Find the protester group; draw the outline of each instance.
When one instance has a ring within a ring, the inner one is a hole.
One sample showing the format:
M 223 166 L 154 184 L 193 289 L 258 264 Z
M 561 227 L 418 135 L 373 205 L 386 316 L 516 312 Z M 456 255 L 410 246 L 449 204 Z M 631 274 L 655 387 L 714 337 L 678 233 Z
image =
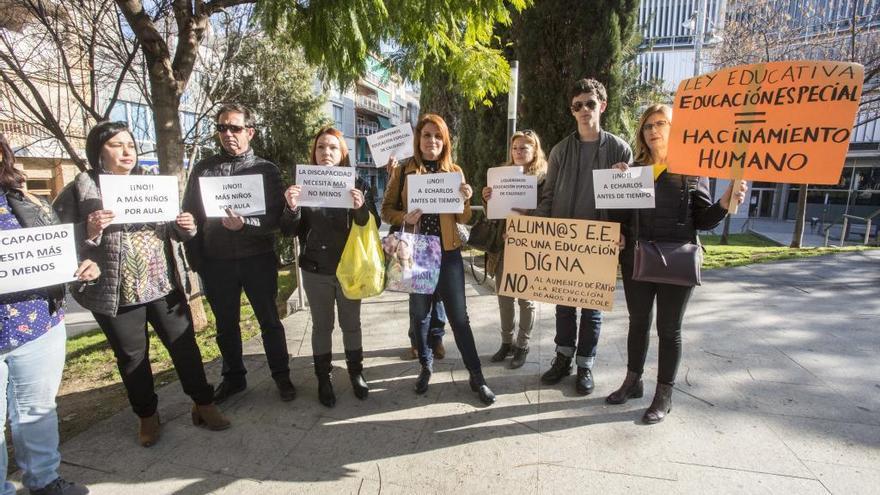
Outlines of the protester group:
M 368 182 L 358 177 L 350 191 L 350 208 L 304 206 L 303 184 L 285 186 L 278 166 L 253 154 L 256 116 L 244 105 L 222 104 L 214 122 L 222 151 L 195 164 L 189 172 L 179 214 L 169 222 L 118 223 L 113 208 L 102 202 L 102 176 L 142 175 L 135 138 L 125 122 L 101 122 L 90 130 L 85 146 L 90 168 L 67 185 L 51 205 L 24 190 L 25 177 L 13 167 L 13 152 L 3 137 L 0 173 L 0 225 L 3 231 L 56 224 L 73 224 L 80 267 L 73 283 L 0 295 L 0 389 L 6 396 L 16 460 L 23 473 L 22 481 L 32 494 L 85 494 L 89 489 L 59 477 L 58 429 L 55 402 L 65 358 L 64 296 L 68 292 L 93 315 L 112 348 L 132 410 L 138 418 L 137 441 L 146 448 L 160 440 L 162 426 L 149 354 L 148 324 L 168 350 L 184 392 L 192 399 L 192 423 L 214 431 L 233 425 L 217 406 L 248 387 L 240 323 L 241 291 L 245 293 L 257 319 L 269 369 L 282 402 L 296 399 L 284 329 L 277 308 L 278 279 L 277 234 L 299 239 L 301 279 L 312 317 L 311 345 L 320 404 L 334 408 L 332 333 L 339 319 L 346 365 L 355 397 L 369 399 L 369 370 L 365 370 L 360 298 L 350 297 L 336 274 L 353 229 L 377 229 L 384 222 L 395 232 L 412 232 L 435 239 L 437 266 L 431 291 L 409 291 L 409 352 L 421 365 L 413 389 L 418 395 L 428 392 L 436 360 L 445 358 L 444 325 L 448 323 L 469 377 L 469 385 L 482 405 L 492 405 L 497 399 L 485 377 L 468 312 L 460 226 L 471 222 L 473 189 L 452 157 L 453 138 L 445 121 L 436 114 L 424 114 L 413 129 L 412 158 L 388 160 L 389 179 L 380 206 Z M 636 253 L 641 245 L 675 242 L 699 247 L 698 232 L 718 225 L 728 213 L 728 205 L 742 203 L 747 187 L 734 181 L 717 202 L 712 199 L 707 178 L 681 176 L 668 170 L 667 152 L 673 115 L 669 105 L 649 105 L 641 115 L 633 150 L 623 139 L 601 128 L 600 118 L 609 100 L 603 85 L 592 78 L 575 81 L 567 98 L 577 129 L 545 153 L 537 131 L 523 130 L 512 134 L 506 166 L 522 167 L 522 174 L 536 177 L 537 199 L 533 208 L 517 209 L 513 214 L 562 219 L 597 220 L 620 223 L 619 260 L 629 320 L 626 375 L 619 388 L 606 397 L 607 404 L 621 404 L 644 395 L 643 375 L 654 312 L 659 343 L 656 389 L 642 420 L 651 425 L 671 412 L 673 387 L 681 356 L 681 328 L 693 285 L 673 279 L 658 281 L 640 275 Z M 574 373 L 574 390 L 581 395 L 592 394 L 602 319 L 600 309 L 555 305 L 555 358 L 539 380 L 553 386 Z M 601 209 L 596 204 L 592 170 L 627 170 L 641 165 L 653 171 L 655 207 L 644 209 Z M 536 317 L 535 301 L 498 295 L 500 348 L 488 359 L 519 369 L 526 361 Z M 223 217 L 206 211 L 199 178 L 261 176 L 265 206 L 259 214 L 242 214 L 228 207 Z M 463 179 L 457 190 L 462 202 L 461 213 L 428 213 L 408 207 L 408 179 L 434 173 L 459 173 Z M 193 297 L 192 271 L 196 273 L 216 321 L 216 340 L 222 356 L 222 379 L 215 389 L 206 378 L 189 304 Z M 311 143 L 310 164 L 329 167 L 350 167 L 348 146 L 341 130 L 324 126 Z M 495 220 L 486 266 L 499 288 L 505 272 L 505 220 Z M 424 249 L 397 236 L 388 257 L 388 274 L 403 270 L 396 253 Z M 485 206 L 494 200 L 492 186 L 478 192 Z M 5 479 L 1 495 L 14 493 L 14 486 Z M 7 456 L 4 442 L 0 471 L 7 473 Z

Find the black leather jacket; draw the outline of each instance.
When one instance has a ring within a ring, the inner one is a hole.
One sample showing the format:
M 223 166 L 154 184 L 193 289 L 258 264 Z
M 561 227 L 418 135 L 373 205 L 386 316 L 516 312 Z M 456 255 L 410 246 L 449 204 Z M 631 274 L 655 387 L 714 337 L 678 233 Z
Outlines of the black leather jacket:
M 300 267 L 309 272 L 334 276 L 351 228 L 352 221 L 362 226 L 367 224 L 369 214 L 373 215 L 377 228 L 381 222 L 373 196 L 366 182 L 359 178 L 356 181 L 356 187 L 364 193 L 365 203 L 360 209 L 298 207 L 292 211 L 285 207 L 281 222 L 281 233 L 298 237 L 302 251 L 299 260 Z
M 25 197 L 22 191 L 14 189 L 10 190 L 0 188 L 0 194 L 6 194 L 8 203 L 13 213 L 23 228 L 38 227 L 59 224 L 59 220 L 51 206 L 40 197 L 40 206 Z M 61 284 L 44 288 L 49 296 L 49 310 L 53 314 L 63 307 L 65 298 L 66 285 Z
M 233 156 L 224 152 L 207 158 L 196 163 L 190 174 L 182 202 L 183 211 L 189 212 L 194 216 L 198 229 L 198 235 L 185 243 L 187 257 L 194 270 L 200 271 L 202 257 L 221 259 L 238 259 L 266 253 L 274 252 L 279 219 L 284 208 L 283 185 L 279 169 L 275 164 L 257 156 L 250 149 L 242 155 Z M 241 230 L 235 231 L 224 228 L 220 218 L 207 218 L 204 211 L 198 179 L 202 177 L 211 177 L 262 174 L 266 206 L 265 215 L 248 216 L 244 218 L 245 224 Z

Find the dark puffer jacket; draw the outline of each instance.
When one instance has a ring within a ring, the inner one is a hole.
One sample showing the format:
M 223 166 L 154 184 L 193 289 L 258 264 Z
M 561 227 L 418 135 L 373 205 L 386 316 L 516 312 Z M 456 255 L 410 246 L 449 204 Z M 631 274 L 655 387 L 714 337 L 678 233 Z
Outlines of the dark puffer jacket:
M 643 240 L 668 241 L 696 241 L 698 230 L 710 230 L 719 224 L 727 214 L 727 210 L 718 202 L 712 202 L 709 192 L 708 178 L 684 176 L 667 172 L 662 172 L 655 182 L 655 209 L 628 210 L 620 212 L 623 232 L 626 237 L 626 247 L 621 253 L 621 263 L 632 264 L 635 235 L 635 222 L 638 217 L 638 237 Z M 643 164 L 634 162 L 632 166 L 646 166 Z
M 186 243 L 187 256 L 194 270 L 199 271 L 203 257 L 222 259 L 238 259 L 266 253 L 274 252 L 276 235 L 281 214 L 284 207 L 283 184 L 279 169 L 275 164 L 257 156 L 251 149 L 241 155 L 233 156 L 224 152 L 199 161 L 190 173 L 181 208 L 194 216 L 198 229 L 196 237 Z M 262 175 L 266 207 L 266 214 L 244 217 L 245 226 L 239 232 L 226 229 L 222 224 L 220 218 L 206 218 L 201 197 L 199 177 L 239 176 L 240 175 Z
M 356 187 L 363 192 L 365 200 L 364 205 L 358 209 L 299 207 L 292 211 L 286 207 L 281 220 L 281 231 L 286 235 L 298 236 L 302 252 L 299 259 L 300 268 L 309 272 L 334 276 L 349 235 L 352 220 L 362 226 L 367 224 L 369 215 L 373 215 L 377 228 L 381 223 L 370 188 L 364 180 L 357 178 Z
M 39 200 L 40 204 L 36 204 L 33 200 L 27 198 L 22 191 L 16 189 L 6 190 L 0 187 L 0 194 L 6 194 L 8 204 L 22 228 L 28 228 L 55 225 L 61 223 L 50 205 L 42 199 L 33 197 Z M 64 303 L 66 286 L 62 284 L 44 288 L 49 297 L 49 311 L 53 314 L 63 307 Z

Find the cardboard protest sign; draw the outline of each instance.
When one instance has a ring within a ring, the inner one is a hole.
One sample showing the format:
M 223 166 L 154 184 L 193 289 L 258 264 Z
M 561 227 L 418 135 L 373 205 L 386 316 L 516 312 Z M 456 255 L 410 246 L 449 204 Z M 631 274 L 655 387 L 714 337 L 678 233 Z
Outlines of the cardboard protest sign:
M 641 167 L 630 167 L 626 172 L 615 169 L 593 170 L 594 189 L 596 208 L 609 209 L 654 208 L 655 204 L 654 182 L 652 165 Z
M 353 199 L 349 191 L 355 187 L 356 169 L 352 167 L 313 165 L 297 165 L 295 183 L 302 186 L 300 195 L 297 204 L 301 206 L 312 207 L 345 208 L 353 208 Z
M 0 294 L 29 290 L 75 281 L 74 275 L 78 267 L 78 261 L 72 223 L 58 225 L 0 231 Z
M 513 209 L 534 209 L 537 205 L 537 176 L 523 174 L 522 167 L 517 166 L 491 167 L 487 172 L 487 186 L 492 188 L 492 194 L 487 206 L 487 219 L 502 219 L 513 213 Z
M 612 308 L 617 275 L 619 224 L 608 222 L 521 216 L 514 216 L 507 219 L 504 259 L 504 267 L 499 294 L 517 298 L 540 301 L 576 307 L 608 310 Z
M 266 214 L 265 194 L 262 175 L 254 174 L 252 175 L 245 175 L 221 177 L 199 177 L 201 195 L 206 217 L 227 217 L 227 207 L 242 216 Z
M 179 194 L 177 176 L 131 175 L 119 175 L 105 174 L 100 176 L 100 185 L 104 209 L 112 210 L 115 215 L 113 224 L 161 222 L 174 221 L 179 211 Z
M 669 171 L 680 174 L 784 183 L 838 184 L 864 83 L 864 68 L 859 64 L 828 61 L 788 61 L 748 65 L 727 68 L 682 81 L 676 91 L 668 153 Z
M 384 167 L 391 156 L 399 160 L 413 156 L 413 137 L 412 128 L 410 123 L 404 123 L 383 131 L 372 134 L 366 138 L 368 143 L 373 160 L 377 167 Z
M 442 213 L 462 213 L 464 208 L 464 200 L 461 194 L 460 189 L 463 179 L 462 173 L 433 173 L 431 174 L 411 174 L 407 176 L 407 211 L 412 211 L 420 208 L 423 213 L 437 214 Z

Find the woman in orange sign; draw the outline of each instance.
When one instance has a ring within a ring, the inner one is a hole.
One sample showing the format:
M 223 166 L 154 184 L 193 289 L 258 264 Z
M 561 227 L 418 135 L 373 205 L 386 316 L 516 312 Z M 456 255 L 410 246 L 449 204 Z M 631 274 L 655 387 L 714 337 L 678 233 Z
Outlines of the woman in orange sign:
M 642 374 L 647 353 L 654 301 L 657 301 L 657 330 L 659 338 L 659 351 L 657 387 L 653 401 L 643 417 L 645 423 L 652 424 L 662 421 L 671 410 L 671 394 L 681 355 L 681 324 L 694 285 L 670 278 L 670 283 L 644 280 L 646 276 L 634 269 L 636 244 L 645 249 L 668 249 L 676 244 L 699 244 L 696 231 L 711 229 L 718 225 L 728 213 L 727 208 L 732 194 L 737 203 L 742 203 L 745 197 L 746 187 L 743 181 L 735 193 L 729 187 L 719 202 L 712 203 L 709 193 L 708 179 L 678 175 L 668 171 L 666 162 L 671 120 L 671 109 L 668 105 L 656 104 L 647 108 L 640 118 L 634 166 L 653 165 L 655 184 L 655 208 L 630 211 L 622 225 L 626 238 L 626 245 L 621 254 L 622 273 L 629 319 L 627 346 L 628 360 L 626 377 L 621 387 L 606 398 L 608 404 L 623 404 L 631 398 L 641 398 L 643 394 Z M 628 165 L 620 163 L 615 166 L 625 171 Z M 674 255 L 668 250 L 665 257 Z

